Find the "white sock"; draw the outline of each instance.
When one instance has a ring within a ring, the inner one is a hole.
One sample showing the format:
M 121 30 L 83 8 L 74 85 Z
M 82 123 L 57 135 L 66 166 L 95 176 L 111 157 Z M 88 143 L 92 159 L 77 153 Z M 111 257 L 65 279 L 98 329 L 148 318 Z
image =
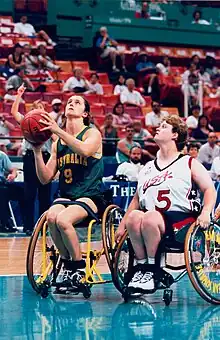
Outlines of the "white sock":
M 114 69 L 116 69 L 116 66 L 111 67 Z
M 153 257 L 148 257 L 148 264 L 150 264 L 154 265 L 155 263 L 155 258 Z
M 48 43 L 51 44 L 52 44 L 52 39 L 48 39 Z
M 143 264 L 147 263 L 147 259 L 145 257 L 144 259 L 138 260 L 139 259 L 136 260 L 137 264 Z
M 151 93 L 152 91 L 152 87 L 150 86 L 148 86 L 148 93 Z

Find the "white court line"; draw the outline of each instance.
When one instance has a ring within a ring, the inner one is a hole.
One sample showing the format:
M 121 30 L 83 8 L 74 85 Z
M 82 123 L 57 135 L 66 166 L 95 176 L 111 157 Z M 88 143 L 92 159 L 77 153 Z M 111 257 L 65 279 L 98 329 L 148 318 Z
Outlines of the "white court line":
M 24 276 L 28 276 L 24 274 L 0 274 L 0 277 L 15 277 Z

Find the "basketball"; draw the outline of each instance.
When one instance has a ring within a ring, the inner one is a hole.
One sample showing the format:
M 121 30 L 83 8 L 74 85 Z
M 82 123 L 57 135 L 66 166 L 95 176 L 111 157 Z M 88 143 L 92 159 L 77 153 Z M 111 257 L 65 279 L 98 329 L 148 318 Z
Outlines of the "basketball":
M 45 142 L 51 137 L 52 133 L 50 130 L 43 131 L 40 130 L 47 126 L 43 125 L 45 124 L 40 123 L 40 120 L 44 118 L 40 115 L 45 112 L 44 111 L 37 109 L 35 109 L 26 114 L 22 122 L 21 123 L 21 128 L 25 139 L 29 142 L 33 144 L 41 144 Z

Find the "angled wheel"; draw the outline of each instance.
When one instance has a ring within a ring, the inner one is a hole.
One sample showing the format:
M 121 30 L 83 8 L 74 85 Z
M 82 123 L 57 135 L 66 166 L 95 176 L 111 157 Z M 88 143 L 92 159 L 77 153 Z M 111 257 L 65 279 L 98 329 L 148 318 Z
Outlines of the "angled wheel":
M 36 224 L 34 231 L 30 240 L 27 255 L 26 263 L 26 267 L 28 279 L 32 287 L 37 293 L 41 293 L 43 289 L 46 285 L 48 289 L 51 285 L 53 280 L 55 280 L 59 272 L 61 266 L 61 262 L 59 260 L 59 256 L 51 237 L 46 223 L 46 213 L 41 216 Z
M 127 285 L 130 280 L 130 276 L 132 272 L 132 269 L 134 265 L 134 251 L 127 233 L 127 231 L 122 238 L 118 246 L 115 254 L 112 279 L 115 286 L 122 294 L 124 296 L 126 295 L 126 291 Z
M 108 206 L 103 215 L 102 220 L 102 235 L 103 245 L 107 262 L 110 270 L 112 273 L 113 269 L 113 261 L 115 253 L 115 240 L 114 236 L 117 229 L 124 215 L 124 211 L 119 207 L 115 205 L 111 205 L 109 206 Z
M 216 222 L 212 221 L 206 230 L 204 230 L 199 226 L 192 225 L 189 229 L 186 236 L 184 248 L 184 254 L 187 271 L 190 279 L 194 287 L 199 294 L 203 298 L 208 302 L 214 304 L 220 304 L 220 225 Z

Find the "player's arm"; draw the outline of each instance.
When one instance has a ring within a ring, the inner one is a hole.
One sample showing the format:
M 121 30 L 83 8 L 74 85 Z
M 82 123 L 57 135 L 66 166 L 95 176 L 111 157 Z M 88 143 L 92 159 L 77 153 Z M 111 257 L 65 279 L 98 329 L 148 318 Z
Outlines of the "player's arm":
M 202 211 L 199 217 L 198 216 L 198 221 L 203 227 L 207 227 L 209 223 L 210 219 L 210 215 L 215 205 L 217 194 L 216 196 L 216 191 L 213 183 L 208 172 L 202 164 L 197 161 L 198 160 L 193 159 L 192 162 L 191 172 L 193 181 L 195 182 L 203 193 L 204 195 L 204 203 Z
M 139 198 L 137 190 L 131 202 L 118 228 L 115 235 L 115 240 L 118 244 L 126 229 L 126 224 L 128 216 L 133 210 L 138 210 L 140 207 L 139 202 Z
M 17 122 L 19 125 L 23 119 L 24 118 L 22 114 L 20 114 L 18 110 L 19 110 L 19 104 L 23 94 L 25 90 L 24 84 L 23 84 L 18 88 L 16 97 L 15 101 L 14 101 L 11 109 L 11 113 L 13 117 Z
M 52 181 L 55 176 L 57 172 L 57 144 L 55 141 L 52 145 L 51 155 L 46 165 L 44 162 L 41 150 L 41 148 L 37 147 L 33 147 L 37 175 L 39 179 L 42 184 L 46 184 Z

